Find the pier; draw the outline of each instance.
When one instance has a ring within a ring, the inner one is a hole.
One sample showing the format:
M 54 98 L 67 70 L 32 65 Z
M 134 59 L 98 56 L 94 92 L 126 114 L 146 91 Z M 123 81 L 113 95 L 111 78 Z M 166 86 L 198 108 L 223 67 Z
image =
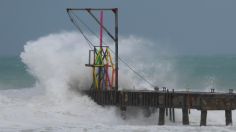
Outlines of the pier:
M 170 91 L 166 90 L 158 91 L 148 91 L 144 90 L 138 91 L 127 90 L 119 91 L 102 91 L 88 90 L 83 92 L 89 96 L 98 104 L 104 106 L 116 106 L 120 108 L 124 112 L 126 111 L 127 107 L 131 106 L 143 108 L 159 108 L 159 118 L 158 125 L 165 125 L 165 114 L 169 114 L 169 118 L 175 123 L 175 111 L 174 113 L 175 108 L 182 109 L 182 121 L 183 125 L 189 125 L 189 109 L 195 109 L 201 111 L 201 115 L 200 126 L 207 126 L 207 112 L 211 110 L 225 110 L 225 125 L 232 125 L 232 110 L 236 110 L 236 94 L 231 92 L 227 93 L 205 92 L 200 92 L 178 91 L 173 91 L 175 90 Z

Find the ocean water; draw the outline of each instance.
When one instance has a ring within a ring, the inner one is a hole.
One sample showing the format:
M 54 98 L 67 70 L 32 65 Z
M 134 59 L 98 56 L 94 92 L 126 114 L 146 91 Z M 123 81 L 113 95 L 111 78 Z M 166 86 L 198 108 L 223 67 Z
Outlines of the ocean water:
M 27 72 L 26 65 L 22 63 L 21 58 L 18 56 L 3 56 L 5 57 L 0 57 L 0 88 L 1 90 L 8 89 L 15 89 L 26 88 L 30 88 L 34 86 L 35 81 L 33 77 Z
M 236 71 L 235 73 L 236 67 L 236 55 L 218 55 L 210 56 L 192 55 L 188 56 L 184 55 L 185 56 L 171 56 L 161 57 L 161 59 L 168 62 L 172 62 L 173 65 L 171 70 L 174 74 L 169 74 L 169 78 L 166 74 L 165 80 L 162 83 L 163 86 L 167 86 L 164 83 L 168 81 L 168 80 L 176 82 L 175 87 L 170 88 L 178 89 L 200 91 L 208 91 L 212 88 L 222 92 L 227 92 L 229 88 L 236 90 Z M 36 78 L 30 74 L 27 68 L 27 65 L 23 63 L 19 56 L 11 56 L 7 57 L 0 57 L 0 90 L 13 89 L 32 88 L 36 82 Z M 148 74 L 149 76 L 153 76 L 157 73 L 149 72 L 145 73 L 144 71 L 148 69 L 144 69 L 139 71 L 143 74 Z M 171 75 L 177 76 L 176 81 Z M 149 70 L 153 70 L 151 67 Z
M 183 126 L 181 117 L 182 115 L 181 110 L 176 109 L 176 123 L 172 123 L 166 120 L 166 126 L 157 126 L 158 120 L 158 112 L 153 114 L 149 117 L 144 117 L 142 109 L 132 108 L 128 108 L 126 120 L 121 118 L 119 109 L 112 107 L 104 107 L 96 105 L 88 96 L 80 94 L 79 90 L 89 88 L 91 81 L 91 70 L 83 65 L 88 61 L 87 56 L 89 48 L 82 36 L 74 32 L 63 32 L 48 35 L 26 43 L 22 52 L 19 56 L 7 57 L 0 57 L 0 131 L 25 131 L 30 132 L 39 131 L 54 132 L 75 131 L 139 131 L 144 132 L 148 131 L 179 132 L 191 131 L 195 132 L 199 131 L 212 132 L 230 132 L 236 131 L 236 125 L 229 126 L 225 126 L 224 111 L 209 111 L 207 122 L 208 126 L 204 127 L 199 127 L 200 117 L 200 112 L 196 110 L 191 110 L 190 119 L 190 126 Z M 161 87 L 164 86 L 170 89 L 183 90 L 204 91 L 208 91 L 212 88 L 222 92 L 228 92 L 228 89 L 235 89 L 236 79 L 236 55 L 219 55 L 205 56 L 201 55 L 177 56 L 167 51 L 163 51 L 159 45 L 146 39 L 134 36 L 129 36 L 120 38 L 120 56 L 145 77 L 154 85 Z M 123 64 L 120 61 L 119 77 L 120 89 L 153 89 L 150 85 L 138 77 Z M 233 123 L 236 119 L 236 114 L 233 110 Z M 97 40 L 92 35 L 91 39 Z

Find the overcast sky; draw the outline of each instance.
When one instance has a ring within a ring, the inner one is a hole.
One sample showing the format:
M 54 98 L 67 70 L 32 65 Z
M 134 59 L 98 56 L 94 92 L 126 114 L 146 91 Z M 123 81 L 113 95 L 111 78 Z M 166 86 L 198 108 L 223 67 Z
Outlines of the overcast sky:
M 44 36 L 50 33 L 56 33 L 64 30 L 69 31 L 75 30 L 68 18 L 65 9 L 69 7 L 76 7 L 80 8 L 89 7 L 119 7 L 119 17 L 120 35 L 126 36 L 131 34 L 143 37 L 151 40 L 154 42 L 160 42 L 166 44 L 180 54 L 232 54 L 236 53 L 236 0 L 153 0 L 0 0 L 0 55 L 19 55 L 23 49 L 23 45 L 29 40 L 34 40 L 39 37 Z

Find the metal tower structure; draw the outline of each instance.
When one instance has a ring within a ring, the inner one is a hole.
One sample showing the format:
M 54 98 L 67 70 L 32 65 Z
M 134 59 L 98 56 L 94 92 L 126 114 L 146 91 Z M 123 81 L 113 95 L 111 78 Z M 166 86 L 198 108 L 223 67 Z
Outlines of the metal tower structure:
M 69 8 L 68 7 L 67 12 L 72 22 L 76 25 L 74 22 L 75 21 L 71 14 L 72 11 L 85 11 L 98 23 L 100 27 L 100 46 L 94 46 L 93 44 L 93 50 L 89 50 L 89 64 L 85 64 L 87 65 L 85 66 L 92 67 L 93 71 L 93 81 L 92 88 L 93 88 L 97 90 L 114 90 L 118 91 L 118 40 L 118 8 Z M 113 34 L 103 25 L 103 12 L 106 12 L 104 11 L 109 11 L 113 12 L 115 20 L 115 35 L 111 35 Z M 110 38 L 114 41 L 115 45 L 115 65 L 112 61 L 112 57 L 108 46 L 103 46 L 102 42 L 104 41 L 102 40 L 103 34 L 103 30 L 105 31 Z M 96 11 L 100 11 L 100 20 L 96 17 L 94 13 L 92 13 Z

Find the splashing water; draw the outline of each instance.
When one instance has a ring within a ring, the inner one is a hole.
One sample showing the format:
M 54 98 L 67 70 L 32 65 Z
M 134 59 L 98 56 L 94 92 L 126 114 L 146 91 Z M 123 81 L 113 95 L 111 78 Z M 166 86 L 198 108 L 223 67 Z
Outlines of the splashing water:
M 157 126 L 158 118 L 158 112 L 148 118 L 144 118 L 142 109 L 132 108 L 128 108 L 128 114 L 126 120 L 121 119 L 119 111 L 113 107 L 104 107 L 96 105 L 90 98 L 84 95 L 80 94 L 79 90 L 90 88 L 91 82 L 91 70 L 83 65 L 88 62 L 88 47 L 82 36 L 74 32 L 63 32 L 58 34 L 51 34 L 34 41 L 30 41 L 24 46 L 24 50 L 21 54 L 22 61 L 27 65 L 28 72 L 35 78 L 36 82 L 35 87 L 31 88 L 8 90 L 1 90 L 0 97 L 0 127 L 1 131 L 89 131 L 157 131 L 157 130 L 170 132 L 175 131 L 236 131 L 235 126 L 229 127 L 223 127 L 224 123 L 224 112 L 209 112 L 208 119 L 209 124 L 216 124 L 216 126 L 198 127 L 200 113 L 196 110 L 191 111 L 190 119 L 190 123 L 198 126 L 190 126 L 186 127 L 181 125 L 181 110 L 176 110 L 176 117 L 177 123 L 173 124 L 167 121 L 167 126 Z M 120 44 L 120 56 L 125 59 L 146 77 L 154 83 L 172 88 L 177 87 L 177 73 L 175 70 L 173 62 L 163 56 L 163 50 L 156 51 L 162 48 L 149 41 L 135 36 L 121 37 Z M 119 77 L 121 89 L 153 89 L 137 77 L 122 64 L 120 64 Z M 236 117 L 232 116 L 235 121 Z

